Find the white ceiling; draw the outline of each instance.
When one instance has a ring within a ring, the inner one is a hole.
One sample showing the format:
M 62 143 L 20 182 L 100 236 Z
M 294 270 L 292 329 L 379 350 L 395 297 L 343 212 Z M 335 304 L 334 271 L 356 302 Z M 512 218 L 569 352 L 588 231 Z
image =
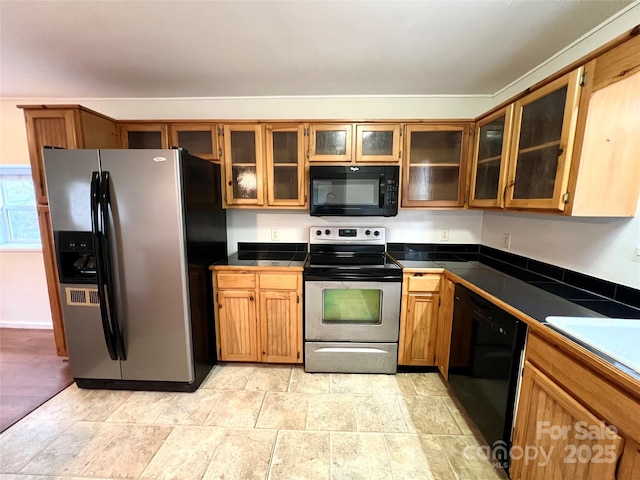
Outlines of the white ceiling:
M 268 96 L 277 95 L 390 95 L 493 94 L 628 5 L 631 0 L 591 0 L 537 1 L 527 0 L 335 1 L 0 1 L 0 96 L 64 98 Z

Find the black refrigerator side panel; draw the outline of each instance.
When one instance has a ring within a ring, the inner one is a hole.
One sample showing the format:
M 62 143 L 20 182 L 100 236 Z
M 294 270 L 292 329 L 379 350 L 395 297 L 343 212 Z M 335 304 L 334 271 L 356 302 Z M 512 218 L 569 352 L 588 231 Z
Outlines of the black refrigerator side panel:
M 186 234 L 190 308 L 192 325 L 192 337 L 195 366 L 196 385 L 200 384 L 216 360 L 214 322 L 212 277 L 208 266 L 227 256 L 226 211 L 222 208 L 221 179 L 220 165 L 212 163 L 190 155 L 183 150 L 182 157 L 182 171 Z

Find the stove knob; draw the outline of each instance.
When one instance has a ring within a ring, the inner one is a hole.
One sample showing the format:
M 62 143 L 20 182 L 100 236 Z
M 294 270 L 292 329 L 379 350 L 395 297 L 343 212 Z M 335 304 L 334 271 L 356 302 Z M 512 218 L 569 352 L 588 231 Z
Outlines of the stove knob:
M 326 229 L 324 233 L 327 235 L 330 235 L 331 231 L 328 229 Z
M 376 236 L 376 237 L 380 235 L 380 232 L 376 230 L 375 232 L 374 230 L 374 236 Z
M 370 230 L 366 230 L 365 233 L 365 235 L 369 236 L 371 233 L 371 231 Z
M 316 236 L 320 236 L 322 233 L 322 231 L 320 230 L 318 230 L 314 233 L 316 233 Z

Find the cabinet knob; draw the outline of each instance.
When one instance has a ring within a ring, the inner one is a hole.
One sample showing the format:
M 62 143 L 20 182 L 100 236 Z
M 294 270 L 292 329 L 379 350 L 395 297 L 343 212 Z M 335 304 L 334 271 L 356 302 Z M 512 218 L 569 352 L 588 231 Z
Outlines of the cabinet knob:
M 221 309 L 222 309 L 222 304 L 218 304 L 218 308 Z
M 254 297 L 252 296 L 250 296 L 249 299 L 250 301 L 254 301 Z
M 229 187 L 230 186 L 234 183 L 230 180 L 229 182 L 228 182 Z

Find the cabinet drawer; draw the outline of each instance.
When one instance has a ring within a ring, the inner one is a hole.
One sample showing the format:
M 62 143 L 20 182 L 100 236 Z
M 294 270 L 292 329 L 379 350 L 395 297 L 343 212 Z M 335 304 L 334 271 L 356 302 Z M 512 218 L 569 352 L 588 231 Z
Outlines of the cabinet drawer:
M 407 290 L 410 292 L 434 292 L 439 290 L 439 285 L 441 277 L 440 275 L 424 275 L 420 276 L 411 276 L 407 277 Z
M 298 275 L 294 274 L 259 274 L 259 283 L 260 289 L 279 290 L 297 290 L 298 284 Z
M 218 289 L 252 289 L 256 287 L 255 273 L 218 273 L 216 276 L 216 285 Z

